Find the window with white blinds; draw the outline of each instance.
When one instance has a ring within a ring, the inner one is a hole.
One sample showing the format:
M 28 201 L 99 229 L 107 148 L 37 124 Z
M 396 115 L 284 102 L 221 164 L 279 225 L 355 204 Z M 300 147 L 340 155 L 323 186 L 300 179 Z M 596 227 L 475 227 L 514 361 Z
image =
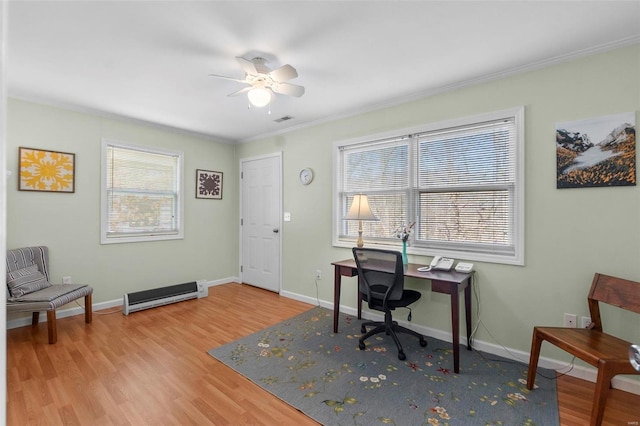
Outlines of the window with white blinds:
M 174 239 L 183 238 L 182 213 L 182 153 L 177 151 L 169 151 L 123 144 L 103 139 L 102 204 L 102 243 L 114 243 Z
M 402 243 L 392 233 L 397 227 L 414 223 L 409 241 L 410 253 L 431 255 L 442 254 L 468 260 L 482 260 L 518 264 L 523 264 L 523 198 L 522 141 L 523 112 L 520 108 L 434 125 L 395 137 L 375 140 L 336 144 L 336 203 L 334 243 L 339 246 L 353 245 L 358 235 L 358 220 L 343 220 L 355 194 L 367 194 L 371 208 L 378 221 L 363 221 L 365 245 L 398 246 Z

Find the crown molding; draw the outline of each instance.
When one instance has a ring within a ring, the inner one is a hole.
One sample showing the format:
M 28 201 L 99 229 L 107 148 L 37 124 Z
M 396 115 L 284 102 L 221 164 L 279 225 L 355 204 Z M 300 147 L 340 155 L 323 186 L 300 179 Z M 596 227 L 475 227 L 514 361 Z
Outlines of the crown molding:
M 141 125 L 183 135 L 207 139 L 208 140 L 225 144 L 236 144 L 238 141 L 226 138 L 216 135 L 193 131 L 151 121 L 132 117 L 124 115 L 93 108 L 77 105 L 61 101 L 14 93 L 9 93 L 8 98 L 62 109 L 74 112 L 89 114 L 99 117 L 117 120 L 133 124 Z
M 612 42 L 590 47 L 525 65 L 516 67 L 451 84 L 437 87 L 406 96 L 396 98 L 380 103 L 373 104 L 350 112 L 332 115 L 306 123 L 240 140 L 237 143 L 248 143 L 280 135 L 334 121 L 368 113 L 449 92 L 525 73 L 572 61 L 581 58 L 633 45 L 640 44 L 640 36 L 633 36 Z
M 8 97 L 11 98 L 93 115 L 151 127 L 180 134 L 201 138 L 225 144 L 238 144 L 254 142 L 276 136 L 286 134 L 331 122 L 373 112 L 449 92 L 537 70 L 572 61 L 581 58 L 633 45 L 640 44 L 640 36 L 633 36 L 612 42 L 594 46 L 524 65 L 446 85 L 441 86 L 418 92 L 411 95 L 399 97 L 346 112 L 330 115 L 320 119 L 247 138 L 234 140 L 217 135 L 193 131 L 172 126 L 88 107 L 80 106 L 65 102 L 14 93 L 8 93 Z

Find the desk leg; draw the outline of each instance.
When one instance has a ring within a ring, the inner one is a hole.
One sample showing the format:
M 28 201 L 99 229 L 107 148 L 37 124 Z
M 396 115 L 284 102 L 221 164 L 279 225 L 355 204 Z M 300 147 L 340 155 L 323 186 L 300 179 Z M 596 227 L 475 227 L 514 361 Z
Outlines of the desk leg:
M 340 303 L 341 281 L 340 267 L 336 265 L 334 268 L 334 312 L 333 329 L 334 333 L 338 333 L 339 309 Z
M 358 290 L 361 288 L 360 283 L 360 276 L 358 276 L 358 283 L 357 308 L 357 317 L 359 320 L 362 319 L 362 314 L 361 316 L 362 308 L 362 293 Z
M 454 364 L 454 371 L 456 374 L 459 373 L 459 361 L 460 357 L 459 342 L 459 294 L 456 284 L 450 293 L 451 299 L 452 329 L 452 338 L 453 340 L 452 344 L 453 348 Z
M 465 289 L 465 314 L 467 334 L 467 349 L 472 350 L 471 342 L 472 324 L 471 326 L 472 320 L 471 321 L 472 310 L 471 287 L 472 283 L 470 278 L 469 282 Z

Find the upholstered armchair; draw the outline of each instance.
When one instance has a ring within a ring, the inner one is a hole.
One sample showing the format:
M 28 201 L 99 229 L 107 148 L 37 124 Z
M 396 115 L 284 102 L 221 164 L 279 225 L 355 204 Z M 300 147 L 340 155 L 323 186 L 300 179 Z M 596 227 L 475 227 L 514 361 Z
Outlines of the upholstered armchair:
M 92 296 L 93 288 L 87 285 L 59 284 L 50 284 L 48 248 L 44 246 L 38 246 L 8 250 L 6 254 L 7 312 L 32 312 L 32 326 L 36 326 L 39 322 L 39 315 L 41 311 L 47 311 L 48 344 L 54 344 L 57 340 L 56 309 L 84 296 L 85 322 L 90 324 L 92 320 Z

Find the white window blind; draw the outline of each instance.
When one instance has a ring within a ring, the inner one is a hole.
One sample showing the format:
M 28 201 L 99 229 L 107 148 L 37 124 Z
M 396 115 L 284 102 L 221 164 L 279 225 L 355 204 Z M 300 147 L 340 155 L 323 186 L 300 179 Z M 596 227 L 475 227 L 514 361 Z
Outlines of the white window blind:
M 416 245 L 449 248 L 457 245 L 458 250 L 514 253 L 514 226 L 515 166 L 515 118 L 511 118 L 475 124 L 447 130 L 426 133 L 418 138 L 418 184 Z
M 182 153 L 123 145 L 105 141 L 103 147 L 104 182 L 103 189 L 103 242 L 126 242 L 144 240 L 182 238 L 181 206 L 181 173 Z
M 347 146 L 342 148 L 342 167 L 343 177 L 342 182 L 341 217 L 345 216 L 353 200 L 354 195 L 365 193 L 368 197 L 370 206 L 375 206 L 373 211 L 379 221 L 362 223 L 368 239 L 382 240 L 391 236 L 389 224 L 398 218 L 406 216 L 409 186 L 409 168 L 410 146 L 407 138 L 399 138 L 367 144 Z M 341 237 L 350 237 L 357 236 L 358 228 L 358 221 L 343 221 L 342 228 L 340 232 Z
M 486 260 L 519 264 L 523 263 L 523 172 L 521 168 L 523 112 L 521 108 L 452 121 L 444 124 L 431 124 L 426 130 L 410 129 L 411 133 L 384 139 L 336 144 L 336 203 L 334 244 L 342 246 L 353 245 L 358 234 L 358 222 L 344 219 L 355 194 L 367 194 L 371 209 L 379 221 L 363 221 L 364 237 L 367 245 L 398 247 L 401 243 L 392 233 L 399 226 L 415 223 L 409 242 L 411 254 L 442 254 L 470 260 Z

